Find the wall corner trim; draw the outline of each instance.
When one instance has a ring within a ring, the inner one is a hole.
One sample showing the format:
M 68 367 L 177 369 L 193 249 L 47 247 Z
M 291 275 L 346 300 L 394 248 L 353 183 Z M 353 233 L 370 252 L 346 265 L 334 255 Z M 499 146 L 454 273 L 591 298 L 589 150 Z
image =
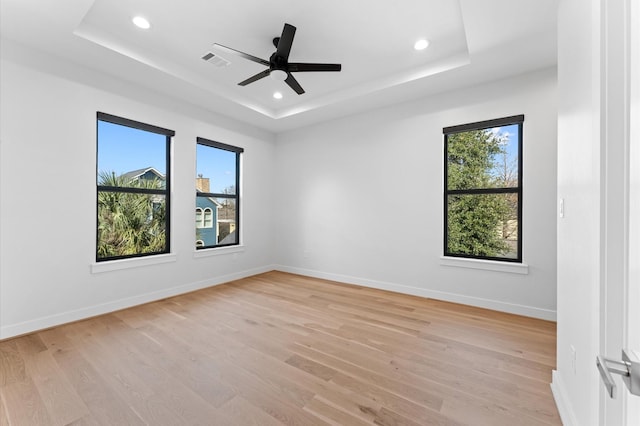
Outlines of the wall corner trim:
M 564 426 L 579 426 L 568 398 L 565 386 L 560 375 L 557 370 L 552 370 L 552 382 L 550 385 L 555 402 L 562 422 Z

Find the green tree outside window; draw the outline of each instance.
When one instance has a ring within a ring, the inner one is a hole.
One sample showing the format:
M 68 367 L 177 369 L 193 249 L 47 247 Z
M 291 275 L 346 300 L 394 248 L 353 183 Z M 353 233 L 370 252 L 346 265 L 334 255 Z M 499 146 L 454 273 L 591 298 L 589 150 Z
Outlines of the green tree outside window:
M 475 125 L 465 125 L 461 132 L 454 128 L 445 129 L 446 162 L 445 189 L 445 255 L 502 260 L 521 260 L 521 250 L 520 231 L 521 193 L 520 178 L 521 134 L 522 120 L 500 124 L 494 122 L 476 123 L 478 128 L 466 130 Z

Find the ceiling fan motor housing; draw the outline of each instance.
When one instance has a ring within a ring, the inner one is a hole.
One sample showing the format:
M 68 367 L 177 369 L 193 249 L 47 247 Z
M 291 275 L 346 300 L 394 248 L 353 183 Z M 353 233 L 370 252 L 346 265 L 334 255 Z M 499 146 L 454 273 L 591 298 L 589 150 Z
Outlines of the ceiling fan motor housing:
M 287 59 L 281 56 L 277 55 L 277 52 L 275 52 L 271 55 L 270 60 L 270 69 L 273 70 L 279 70 L 288 71 L 288 63 Z

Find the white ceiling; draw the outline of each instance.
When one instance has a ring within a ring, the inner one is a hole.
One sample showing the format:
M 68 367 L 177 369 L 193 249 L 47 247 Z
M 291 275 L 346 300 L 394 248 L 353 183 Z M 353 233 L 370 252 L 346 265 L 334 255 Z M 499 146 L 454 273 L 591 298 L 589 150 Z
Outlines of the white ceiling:
M 3 38 L 117 77 L 132 83 L 271 131 L 277 132 L 372 108 L 553 66 L 556 62 L 556 12 L 558 0 L 326 0 L 238 0 L 230 1 L 196 0 L 169 1 L 145 0 L 0 0 L 0 32 Z M 236 84 L 266 68 L 260 65 L 212 46 L 218 43 L 267 60 L 274 51 L 272 39 L 280 35 L 285 22 L 297 27 L 289 61 L 294 62 L 342 63 L 342 72 L 294 73 L 307 93 L 298 95 L 282 82 L 266 78 L 244 87 Z M 217 67 L 201 59 L 209 51 L 231 62 L 227 67 Z M 135 15 L 145 16 L 152 24 L 150 30 L 140 30 L 130 22 Z M 419 38 L 429 39 L 430 47 L 423 51 L 414 51 L 413 44 Z M 283 92 L 284 98 L 276 101 L 272 96 L 275 91 Z

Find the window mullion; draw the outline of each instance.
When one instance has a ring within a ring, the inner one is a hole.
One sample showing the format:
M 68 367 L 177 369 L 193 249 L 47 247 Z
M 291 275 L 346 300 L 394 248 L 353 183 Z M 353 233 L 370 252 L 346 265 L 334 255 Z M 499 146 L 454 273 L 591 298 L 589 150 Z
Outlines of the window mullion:
M 467 189 L 447 190 L 446 193 L 450 195 L 461 194 L 493 194 L 516 193 L 520 193 L 520 187 L 511 187 L 509 188 L 479 188 Z
M 134 187 L 122 187 L 104 186 L 98 185 L 98 191 L 103 192 L 117 192 L 139 194 L 146 194 L 163 195 L 167 195 L 168 190 L 164 189 L 138 188 Z

